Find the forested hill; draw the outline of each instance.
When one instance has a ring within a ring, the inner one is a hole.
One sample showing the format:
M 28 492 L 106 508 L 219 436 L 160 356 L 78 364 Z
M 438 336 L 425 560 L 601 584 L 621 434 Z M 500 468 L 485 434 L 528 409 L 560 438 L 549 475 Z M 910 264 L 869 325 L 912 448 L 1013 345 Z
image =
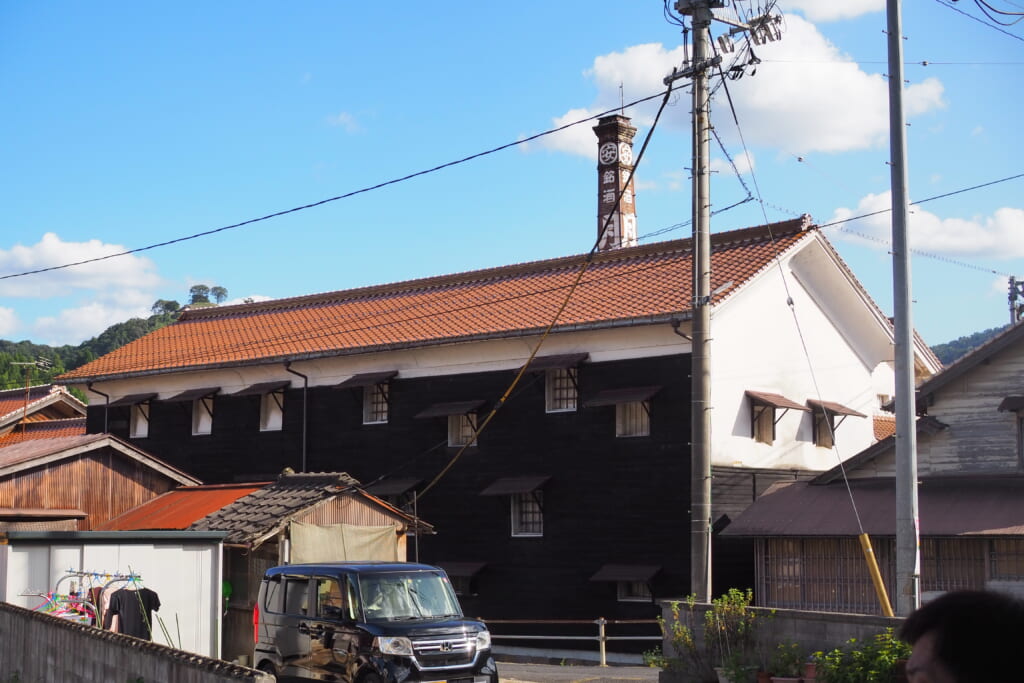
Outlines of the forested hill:
M 13 342 L 0 339 L 0 390 L 25 386 L 27 372 L 31 373 L 30 380 L 32 384 L 48 383 L 53 377 L 82 365 L 172 322 L 177 316 L 177 312 L 166 312 L 153 315 L 146 319 L 136 318 L 113 325 L 99 335 L 76 346 L 66 345 L 57 347 L 35 344 L 29 341 Z
M 1007 329 L 1009 325 L 1001 327 L 992 328 L 959 338 L 946 343 L 933 346 L 932 350 L 944 365 L 948 365 L 956 360 L 971 350 L 979 346 Z

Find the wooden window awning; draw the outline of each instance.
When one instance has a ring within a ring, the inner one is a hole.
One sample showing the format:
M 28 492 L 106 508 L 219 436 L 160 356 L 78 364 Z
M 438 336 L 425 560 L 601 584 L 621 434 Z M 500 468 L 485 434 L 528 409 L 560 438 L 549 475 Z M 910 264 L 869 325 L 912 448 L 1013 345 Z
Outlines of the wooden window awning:
M 190 402 L 199 399 L 206 398 L 212 396 L 220 391 L 220 387 L 209 387 L 205 388 L 190 389 L 160 400 L 162 402 Z
M 138 394 L 132 394 L 124 396 L 108 404 L 109 407 L 116 407 L 133 405 L 150 401 L 157 397 L 157 393 L 142 393 Z
M 998 407 L 998 410 L 1002 412 L 1015 412 L 1024 411 L 1024 396 L 1006 396 Z
M 866 417 L 866 415 L 855 410 L 838 403 L 834 402 L 820 400 L 808 399 L 807 403 L 811 408 L 841 416 Z
M 483 399 L 478 400 L 462 401 L 455 402 L 437 403 L 430 406 L 414 416 L 417 419 L 421 419 L 439 417 L 445 417 L 453 415 L 465 415 L 474 411 L 484 403 Z
M 801 404 L 791 400 L 779 394 L 765 392 L 746 390 L 745 395 L 754 402 L 769 406 L 776 409 L 787 410 L 791 409 L 806 412 L 811 412 L 811 409 Z
M 371 484 L 365 488 L 366 492 L 374 496 L 392 496 L 403 495 L 420 484 L 422 480 L 417 478 L 390 478 Z
M 543 371 L 555 369 L 566 369 L 576 367 L 589 358 L 589 352 L 577 353 L 537 357 L 530 363 L 527 369 L 529 371 Z
M 644 401 L 648 400 L 661 390 L 662 386 L 651 386 L 633 387 L 603 390 L 584 402 L 584 408 L 596 407 Z
M 498 479 L 479 493 L 482 496 L 504 496 L 531 493 L 543 487 L 546 482 L 550 479 L 550 476 L 522 476 L 518 477 L 510 477 Z
M 438 561 L 435 564 L 445 570 L 448 575 L 452 577 L 465 578 L 471 579 L 477 574 L 486 566 L 486 562 L 467 562 L 445 561 Z
M 398 371 L 387 371 L 364 373 L 354 375 L 338 384 L 334 385 L 335 389 L 352 388 L 360 388 L 384 383 L 397 376 Z
M 266 382 L 253 384 L 236 391 L 226 394 L 234 397 L 260 395 L 283 390 L 291 385 L 291 380 L 281 380 L 283 381 Z
M 648 583 L 660 571 L 661 567 L 657 565 L 606 564 L 605 564 L 591 577 L 589 581 L 606 582 L 636 581 Z

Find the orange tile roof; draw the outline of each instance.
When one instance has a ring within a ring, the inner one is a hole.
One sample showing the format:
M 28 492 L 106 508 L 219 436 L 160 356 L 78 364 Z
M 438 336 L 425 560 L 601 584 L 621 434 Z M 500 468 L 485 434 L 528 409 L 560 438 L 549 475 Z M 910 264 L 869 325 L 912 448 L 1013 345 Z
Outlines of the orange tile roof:
M 62 401 L 67 404 L 66 410 L 49 411 L 53 413 L 68 416 L 78 413 L 84 415 L 86 407 L 76 398 L 69 393 L 62 387 L 51 384 L 31 386 L 27 392 L 25 388 L 11 389 L 0 391 L 0 422 L 9 422 L 21 419 L 27 409 L 29 419 L 33 419 L 33 413 L 43 409 L 52 404 Z M 48 415 L 43 418 L 53 417 Z
M 372 287 L 229 307 L 214 307 L 186 311 L 178 321 L 57 378 L 62 381 L 77 382 L 179 370 L 337 355 L 514 335 L 543 331 L 555 316 L 587 256 L 575 256 Z M 671 317 L 688 318 L 691 306 L 691 240 L 687 239 L 597 253 L 560 318 L 556 330 L 662 321 Z M 712 290 L 731 282 L 714 300 L 721 301 L 810 233 L 807 218 L 712 235 Z
M 896 421 L 895 416 L 875 415 L 873 418 L 873 427 L 874 437 L 877 442 L 895 434 L 896 430 Z
M 97 527 L 101 531 L 165 530 L 185 530 L 193 523 L 249 494 L 266 486 L 270 482 L 217 485 L 205 485 L 179 488 L 163 494 L 152 500 L 122 514 Z
M 45 420 L 34 422 L 25 422 L 15 426 L 8 432 L 0 437 L 0 449 L 15 443 L 29 440 L 57 438 L 71 436 L 86 435 L 86 417 L 75 418 Z

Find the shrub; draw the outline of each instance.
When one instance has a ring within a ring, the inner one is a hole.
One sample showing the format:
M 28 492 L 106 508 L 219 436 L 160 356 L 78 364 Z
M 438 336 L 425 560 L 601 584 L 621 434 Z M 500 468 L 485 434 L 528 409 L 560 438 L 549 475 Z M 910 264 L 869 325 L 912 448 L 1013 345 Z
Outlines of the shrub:
M 826 652 L 814 653 L 817 663 L 818 678 L 825 683 L 887 683 L 896 679 L 897 661 L 909 658 L 910 646 L 896 638 L 892 628 L 887 628 L 884 632 L 877 634 L 867 641 L 850 640 L 842 647 Z

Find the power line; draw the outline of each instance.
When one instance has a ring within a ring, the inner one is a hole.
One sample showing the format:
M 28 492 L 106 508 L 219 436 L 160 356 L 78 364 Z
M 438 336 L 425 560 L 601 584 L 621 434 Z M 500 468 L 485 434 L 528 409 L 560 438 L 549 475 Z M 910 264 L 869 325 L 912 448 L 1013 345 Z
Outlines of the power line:
M 474 160 L 486 156 L 580 125 L 663 96 L 665 91 L 641 98 L 606 111 L 512 142 L 423 170 L 336 196 L 229 225 L 142 247 L 75 262 L 0 276 L 0 280 L 15 278 L 78 266 L 142 252 L 200 238 L 309 209 L 400 183 Z
M 1024 38 L 983 20 L 966 12 L 951 4 L 942 0 L 935 0 L 939 4 L 963 15 L 983 25 L 1006 35 L 1020 41 L 1024 42 Z

